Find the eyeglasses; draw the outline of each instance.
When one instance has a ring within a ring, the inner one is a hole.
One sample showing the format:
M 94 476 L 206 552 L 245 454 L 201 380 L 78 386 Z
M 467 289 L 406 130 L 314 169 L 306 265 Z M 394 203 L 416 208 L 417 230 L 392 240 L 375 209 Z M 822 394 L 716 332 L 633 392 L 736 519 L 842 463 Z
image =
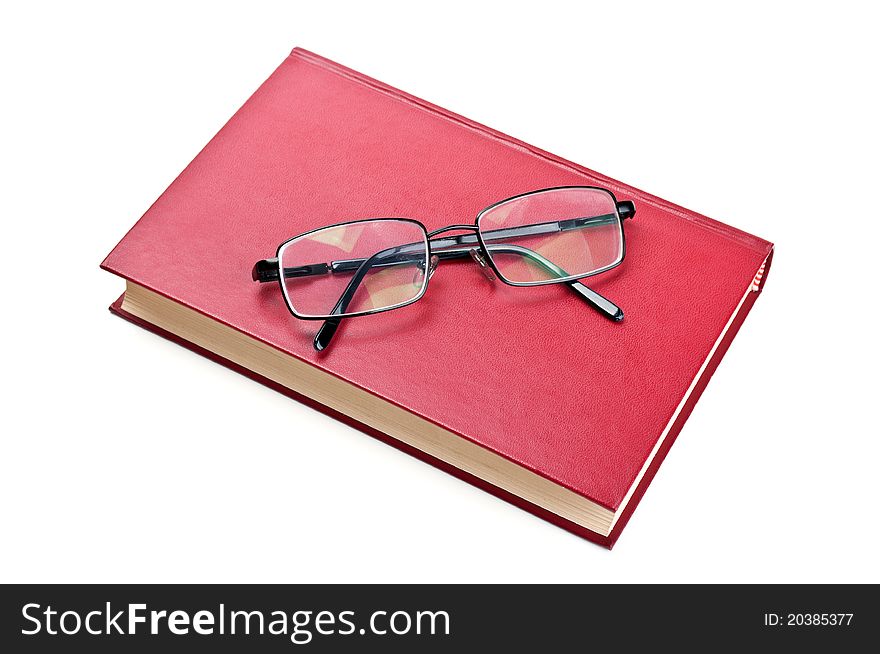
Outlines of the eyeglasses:
M 274 258 L 258 261 L 252 271 L 254 282 L 278 282 L 287 307 L 297 319 L 325 321 L 314 338 L 314 348 L 320 352 L 329 345 L 342 319 L 368 315 L 403 307 L 421 299 L 440 260 L 471 257 L 490 280 L 497 278 L 513 287 L 565 283 L 595 309 L 613 321 L 623 320 L 623 312 L 616 304 L 577 281 L 610 270 L 622 262 L 626 251 L 622 220 L 635 216 L 633 201 L 618 201 L 608 189 L 584 186 L 566 186 L 527 192 L 495 203 L 478 214 L 474 225 L 451 225 L 429 232 L 421 222 L 405 218 L 379 218 L 353 221 L 313 230 L 281 243 Z M 442 233 L 466 230 L 473 233 L 438 237 Z

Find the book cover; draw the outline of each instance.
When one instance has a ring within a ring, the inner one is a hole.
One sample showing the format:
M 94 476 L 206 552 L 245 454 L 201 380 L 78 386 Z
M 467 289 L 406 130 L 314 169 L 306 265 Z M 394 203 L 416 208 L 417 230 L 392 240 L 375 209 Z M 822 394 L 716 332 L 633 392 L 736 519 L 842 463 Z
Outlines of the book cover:
M 197 316 L 207 317 L 251 342 L 289 358 L 288 371 L 246 371 L 256 377 L 576 533 L 609 547 L 614 543 L 764 284 L 772 255 L 771 243 L 667 202 L 449 112 L 303 50 L 296 48 L 160 197 L 101 264 L 103 268 Z M 291 317 L 276 285 L 255 284 L 250 277 L 254 261 L 271 256 L 280 242 L 301 232 L 343 221 L 374 217 L 416 217 L 430 229 L 473 220 L 480 209 L 507 197 L 534 189 L 567 185 L 597 185 L 636 203 L 637 217 L 626 224 L 627 257 L 616 269 L 590 279 L 589 286 L 617 302 L 627 315 L 621 324 L 604 319 L 563 286 L 516 288 L 487 281 L 472 262 L 442 262 L 424 299 L 400 310 L 344 321 L 333 347 L 319 354 L 311 346 L 317 324 Z M 391 410 L 414 416 L 427 431 L 437 429 L 519 470 L 534 483 L 528 491 L 445 456 L 372 424 L 370 416 L 334 409 L 335 398 L 298 395 L 290 369 L 330 377 L 348 392 L 382 400 Z M 115 304 L 116 312 L 245 372 L 232 353 L 226 356 Z M 581 497 L 597 508 L 589 517 L 544 500 L 538 480 L 559 489 L 574 507 Z

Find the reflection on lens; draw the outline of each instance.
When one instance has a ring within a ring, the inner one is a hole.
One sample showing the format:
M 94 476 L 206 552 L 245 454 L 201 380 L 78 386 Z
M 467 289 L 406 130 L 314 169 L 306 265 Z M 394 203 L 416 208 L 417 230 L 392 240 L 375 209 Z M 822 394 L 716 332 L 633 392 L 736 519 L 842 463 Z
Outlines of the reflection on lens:
M 623 254 L 622 228 L 613 196 L 608 191 L 586 188 L 564 188 L 538 192 L 505 201 L 484 211 L 479 218 L 480 233 L 496 268 L 505 280 L 517 284 L 541 284 L 568 277 L 582 277 L 610 268 L 621 261 Z
M 320 317 L 369 313 L 396 307 L 418 298 L 425 289 L 428 245 L 426 235 L 421 225 L 403 220 L 383 219 L 349 223 L 319 230 L 296 238 L 283 245 L 279 254 L 279 264 L 283 271 L 283 286 L 285 297 L 295 314 L 302 317 Z

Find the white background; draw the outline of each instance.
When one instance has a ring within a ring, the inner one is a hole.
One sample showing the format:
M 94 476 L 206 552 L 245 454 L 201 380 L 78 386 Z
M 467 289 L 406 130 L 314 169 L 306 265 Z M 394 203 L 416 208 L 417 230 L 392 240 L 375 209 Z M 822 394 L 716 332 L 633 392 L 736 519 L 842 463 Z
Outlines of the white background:
M 707 4 L 447 3 L 423 10 L 420 3 L 152 3 L 23 3 L 0 17 L 2 205 L 2 444 L 0 486 L 0 580 L 113 582 L 486 581 L 880 581 L 877 505 L 878 415 L 878 125 L 876 20 L 865 10 L 841 1 L 822 11 L 801 3 L 738 3 L 723 11 Z M 777 254 L 764 291 L 613 552 L 608 552 L 106 312 L 124 285 L 97 265 L 145 210 L 296 44 L 567 158 L 777 243 Z M 598 99 L 596 77 L 608 83 Z

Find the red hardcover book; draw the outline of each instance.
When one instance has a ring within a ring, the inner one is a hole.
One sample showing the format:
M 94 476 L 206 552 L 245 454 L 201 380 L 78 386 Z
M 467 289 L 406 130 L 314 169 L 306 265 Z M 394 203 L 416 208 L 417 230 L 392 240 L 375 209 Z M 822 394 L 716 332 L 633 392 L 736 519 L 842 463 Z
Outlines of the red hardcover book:
M 772 257 L 773 244 L 650 195 L 452 113 L 306 51 L 295 49 L 141 218 L 103 262 L 102 267 L 128 280 L 125 295 L 111 307 L 116 313 L 262 381 L 584 537 L 609 547 L 615 542 L 760 291 Z M 590 287 L 619 303 L 627 317 L 619 324 L 605 319 L 563 285 L 517 288 L 487 281 L 472 262 L 442 262 L 423 300 L 395 311 L 344 321 L 333 347 L 319 353 L 311 346 L 317 323 L 297 320 L 288 311 L 276 284 L 254 284 L 250 269 L 288 237 L 322 226 L 360 218 L 396 216 L 420 219 L 429 229 L 471 221 L 481 209 L 497 201 L 529 190 L 566 185 L 596 185 L 635 202 L 638 215 L 626 224 L 627 254 L 622 266 L 590 279 Z

